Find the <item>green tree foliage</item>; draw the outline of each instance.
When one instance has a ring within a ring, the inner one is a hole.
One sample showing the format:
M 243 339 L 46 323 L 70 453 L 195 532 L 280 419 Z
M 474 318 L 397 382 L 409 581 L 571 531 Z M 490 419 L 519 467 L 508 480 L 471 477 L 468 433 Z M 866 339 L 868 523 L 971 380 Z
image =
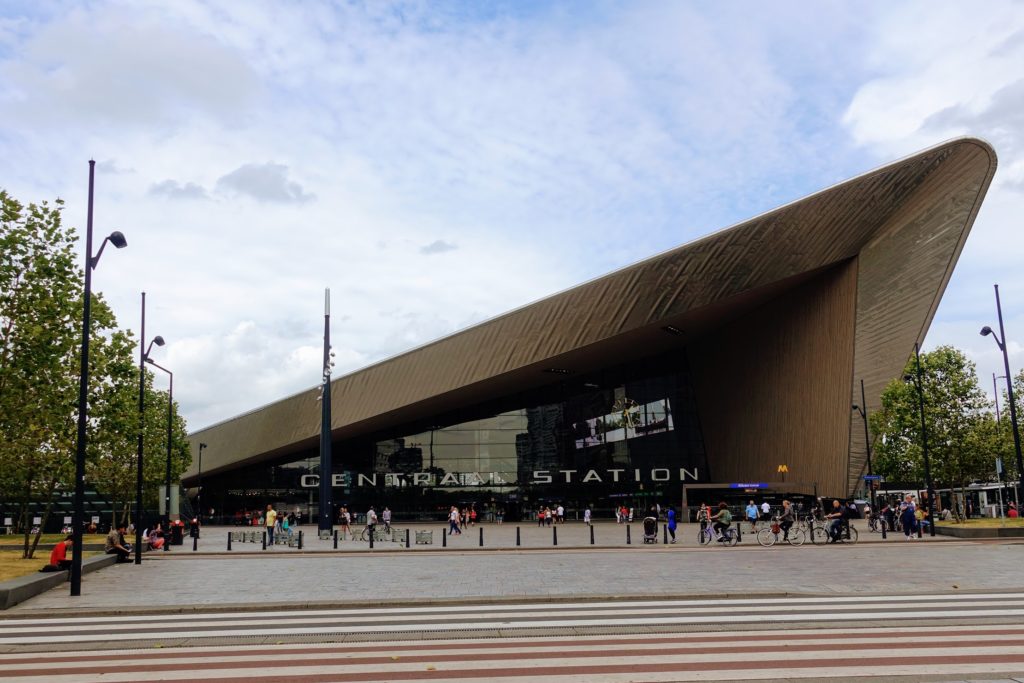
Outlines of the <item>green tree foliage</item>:
M 944 346 L 921 355 L 926 426 L 932 477 L 937 486 L 962 488 L 973 480 L 992 478 L 998 432 L 990 411 L 992 406 L 979 385 L 974 364 L 958 349 Z M 875 443 L 875 470 L 890 481 L 923 482 L 925 478 L 918 391 L 914 379 L 916 372 L 915 360 L 912 356 L 904 370 L 904 378 L 895 380 L 888 385 L 881 396 L 882 409 L 871 416 L 873 430 L 879 437 Z
M 5 508 L 17 510 L 16 528 L 25 531 L 25 557 L 31 557 L 39 536 L 30 542 L 29 510 L 45 506 L 44 525 L 56 496 L 73 488 L 81 333 L 83 272 L 77 264 L 75 231 L 62 225 L 62 202 L 23 205 L 0 189 L 0 498 Z M 137 404 L 138 370 L 132 361 L 133 335 L 118 329 L 115 316 L 99 295 L 93 294 L 90 346 L 90 380 L 87 468 L 88 481 L 99 490 L 127 501 L 122 481 L 130 470 L 134 492 L 135 446 L 139 425 Z M 147 378 L 147 407 L 144 429 L 148 458 L 144 472 L 149 503 L 155 504 L 157 482 L 162 483 L 166 450 L 167 393 L 153 391 L 151 374 Z M 172 474 L 178 477 L 191 459 L 184 441 L 185 427 L 175 407 L 172 443 Z

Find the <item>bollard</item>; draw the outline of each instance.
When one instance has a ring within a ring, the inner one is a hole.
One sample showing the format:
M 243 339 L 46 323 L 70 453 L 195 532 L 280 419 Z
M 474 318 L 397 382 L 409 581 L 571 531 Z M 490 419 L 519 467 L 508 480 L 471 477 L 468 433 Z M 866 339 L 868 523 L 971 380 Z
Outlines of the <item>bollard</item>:
M 845 528 L 845 538 L 846 540 L 850 540 L 850 525 L 848 522 Z
M 884 541 L 887 537 L 887 533 L 886 529 L 887 525 L 884 519 L 882 520 L 881 521 L 881 532 L 882 538 Z
M 374 542 L 375 528 L 371 527 L 370 526 L 369 535 L 369 548 L 372 550 L 374 547 Z
M 517 547 L 521 545 L 520 538 L 520 528 L 518 525 L 516 528 L 516 545 Z
M 627 522 L 626 529 L 626 544 L 629 545 L 631 544 L 631 531 L 630 526 Z
M 446 534 L 444 529 L 442 529 L 442 547 L 446 547 L 447 545 L 447 537 L 448 533 L 447 532 Z
M 193 552 L 197 551 L 198 539 L 198 537 L 193 537 Z
M 407 528 L 405 534 L 405 546 L 406 548 L 410 548 L 410 529 Z
M 556 546 L 558 545 L 557 536 L 557 526 L 552 525 L 553 537 L 553 545 Z
M 303 546 L 303 531 L 299 529 L 298 536 L 298 550 L 302 550 Z
M 338 548 L 338 530 L 336 529 L 334 530 L 333 539 L 333 548 L 336 549 Z
M 227 551 L 231 551 L 232 549 L 232 534 L 229 530 L 228 534 L 227 545 Z
M 595 542 L 594 528 L 592 524 L 590 527 L 590 544 L 594 546 Z
M 919 523 L 917 523 L 917 536 L 919 539 L 923 537 L 922 525 Z
M 739 520 L 737 523 L 736 532 L 737 542 L 741 542 L 742 540 L 742 534 L 741 530 L 742 524 Z
M 262 532 L 262 549 L 266 551 L 267 543 L 267 534 L 264 530 L 264 532 Z
M 663 544 L 668 544 L 668 531 L 667 524 L 663 526 Z
M 479 529 L 479 546 L 482 547 L 484 546 L 484 540 L 483 529 L 481 526 Z

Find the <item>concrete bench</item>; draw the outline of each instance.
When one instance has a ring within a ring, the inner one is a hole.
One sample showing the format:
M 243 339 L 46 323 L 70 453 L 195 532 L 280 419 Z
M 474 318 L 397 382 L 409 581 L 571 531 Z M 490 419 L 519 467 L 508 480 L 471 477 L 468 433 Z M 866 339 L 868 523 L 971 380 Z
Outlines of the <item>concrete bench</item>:
M 69 571 L 43 573 L 38 572 L 19 577 L 0 583 L 0 610 L 5 610 L 28 599 L 60 585 L 69 580 Z M 116 563 L 116 554 L 89 557 L 84 559 L 82 565 L 83 574 L 89 573 Z

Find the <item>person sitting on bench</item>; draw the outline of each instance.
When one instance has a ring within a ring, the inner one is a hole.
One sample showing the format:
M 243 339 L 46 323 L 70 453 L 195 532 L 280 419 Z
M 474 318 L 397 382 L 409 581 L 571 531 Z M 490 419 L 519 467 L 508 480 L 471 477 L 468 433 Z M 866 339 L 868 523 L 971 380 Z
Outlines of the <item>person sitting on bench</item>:
M 117 554 L 117 563 L 121 563 L 128 562 L 131 551 L 131 547 L 124 540 L 125 525 L 121 522 L 116 528 L 112 529 L 105 539 L 105 554 Z
M 73 542 L 73 535 L 68 534 L 64 540 L 57 543 L 51 552 L 49 563 L 40 569 L 41 572 L 49 572 L 64 571 L 70 569 L 71 565 L 71 560 L 67 558 L 67 553 Z

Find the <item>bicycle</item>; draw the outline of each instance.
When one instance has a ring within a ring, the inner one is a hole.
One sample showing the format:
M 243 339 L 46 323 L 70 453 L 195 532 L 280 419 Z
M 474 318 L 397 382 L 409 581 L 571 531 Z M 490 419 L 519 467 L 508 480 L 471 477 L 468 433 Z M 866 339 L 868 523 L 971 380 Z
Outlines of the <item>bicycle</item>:
M 757 539 L 759 544 L 765 547 L 769 547 L 779 542 L 785 542 L 795 546 L 801 546 L 805 540 L 805 536 L 804 531 L 794 524 L 789 530 L 788 534 L 783 535 L 781 526 L 779 522 L 778 518 L 774 518 L 770 527 L 764 528 L 757 532 Z
M 858 533 L 856 529 L 853 525 L 846 523 L 837 538 L 835 542 L 840 543 L 842 542 L 854 544 L 858 541 Z M 815 544 L 823 544 L 831 541 L 831 535 L 827 527 L 822 527 L 823 533 L 823 540 L 818 541 L 816 537 L 811 537 Z M 817 533 L 817 526 L 815 530 Z
M 374 525 L 373 530 L 373 538 L 375 542 L 383 541 L 387 541 L 391 540 L 390 535 L 390 527 L 385 528 L 381 528 L 377 525 Z M 360 541 L 369 542 L 370 538 L 370 526 L 365 526 L 360 536 Z
M 738 536 L 736 530 L 731 526 L 725 530 L 724 534 L 718 534 L 709 523 L 707 527 L 698 532 L 698 542 L 702 545 L 710 544 L 714 540 L 716 541 L 724 536 L 726 539 L 723 543 L 731 547 L 736 545 L 738 541 Z

